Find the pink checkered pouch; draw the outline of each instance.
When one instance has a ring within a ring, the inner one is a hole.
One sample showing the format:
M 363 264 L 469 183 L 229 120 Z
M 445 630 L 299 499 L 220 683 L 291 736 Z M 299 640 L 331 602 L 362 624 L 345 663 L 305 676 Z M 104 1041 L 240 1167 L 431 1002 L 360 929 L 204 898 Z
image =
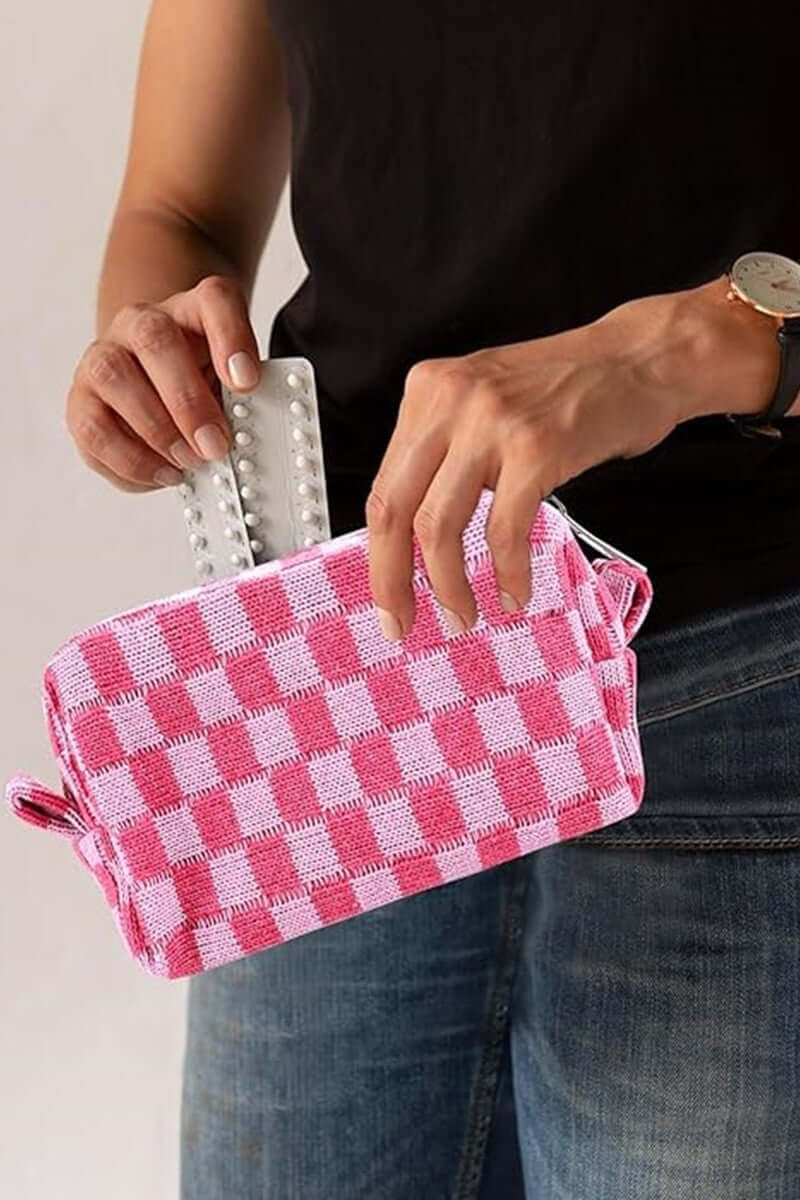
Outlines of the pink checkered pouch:
M 416 624 L 400 643 L 384 639 L 369 595 L 365 528 L 104 620 L 69 639 L 46 665 L 43 710 L 61 776 L 62 795 L 22 773 L 9 781 L 6 798 L 19 818 L 66 836 L 100 885 L 129 951 L 149 973 L 172 978 L 191 975 L 625 818 L 637 811 L 644 792 L 644 772 L 636 718 L 636 657 L 629 644 L 647 614 L 653 592 L 645 570 L 615 556 L 586 560 L 563 513 L 545 501 L 529 534 L 533 596 L 524 610 L 507 614 L 500 606 L 484 529 L 491 493 L 485 490 L 463 537 L 467 572 L 480 615 L 473 628 L 454 635 L 444 623 L 415 544 Z

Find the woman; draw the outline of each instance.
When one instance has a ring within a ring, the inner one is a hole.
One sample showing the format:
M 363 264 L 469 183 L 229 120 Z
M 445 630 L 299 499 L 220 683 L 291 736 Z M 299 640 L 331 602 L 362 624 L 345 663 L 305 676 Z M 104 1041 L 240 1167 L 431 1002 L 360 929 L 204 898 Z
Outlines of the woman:
M 794 734 L 800 709 L 799 423 L 794 402 L 776 438 L 753 435 L 726 416 L 762 415 L 776 390 L 780 363 L 775 319 L 728 295 L 727 264 L 748 250 L 800 256 L 800 224 L 794 203 L 800 170 L 786 131 L 795 96 L 796 10 L 733 9 L 705 0 L 489 6 L 476 0 L 379 6 L 362 0 L 153 0 L 142 55 L 128 164 L 102 266 L 95 339 L 80 360 L 68 398 L 68 426 L 87 465 L 130 492 L 175 484 L 179 469 L 222 454 L 229 436 L 216 398 L 215 375 L 236 390 L 255 384 L 259 351 L 247 312 L 256 270 L 289 164 L 295 226 L 310 274 L 273 321 L 269 353 L 308 355 L 317 373 L 334 534 L 368 522 L 372 589 L 387 638 L 403 636 L 413 621 L 409 576 L 411 537 L 418 534 L 433 587 L 457 630 L 476 616 L 460 555 L 460 534 L 484 484 L 496 493 L 487 528 L 504 605 L 523 606 L 530 594 L 525 536 L 541 499 L 555 487 L 579 519 L 650 566 L 657 599 L 637 643 L 647 794 L 634 818 L 192 979 L 183 1099 L 182 1194 L 186 1199 L 457 1198 L 776 1200 L 800 1195 L 797 1004 L 800 981 L 800 780 Z

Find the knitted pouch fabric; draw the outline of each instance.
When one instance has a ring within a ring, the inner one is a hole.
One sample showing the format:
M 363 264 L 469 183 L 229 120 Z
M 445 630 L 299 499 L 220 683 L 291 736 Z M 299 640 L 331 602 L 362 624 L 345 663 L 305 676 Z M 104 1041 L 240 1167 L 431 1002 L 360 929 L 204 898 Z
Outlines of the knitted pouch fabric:
M 636 714 L 636 657 L 629 644 L 650 608 L 653 588 L 645 571 L 617 558 L 586 559 L 562 513 L 544 501 L 529 534 L 532 596 L 524 610 L 508 613 L 500 606 L 484 527 L 492 494 L 485 489 L 463 536 L 466 571 L 480 610 L 474 627 L 454 635 L 445 625 L 415 540 L 413 582 L 416 605 L 414 629 L 398 643 L 384 639 L 369 592 L 365 528 L 104 620 L 67 640 L 44 671 L 43 712 L 61 778 L 61 795 L 24 773 L 7 783 L 7 800 L 18 817 L 65 836 L 99 883 L 129 951 L 146 971 L 168 979 L 191 975 L 625 818 L 638 810 L 645 789 Z

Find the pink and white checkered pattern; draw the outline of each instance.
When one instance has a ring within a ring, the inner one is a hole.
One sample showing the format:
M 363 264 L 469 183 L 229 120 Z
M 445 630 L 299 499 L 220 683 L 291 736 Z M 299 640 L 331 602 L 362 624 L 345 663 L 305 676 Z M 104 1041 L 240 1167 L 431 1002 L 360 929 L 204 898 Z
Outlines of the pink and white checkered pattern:
M 636 659 L 628 644 L 646 616 L 653 593 L 647 574 L 615 559 L 586 560 L 561 513 L 544 503 L 530 534 L 533 597 L 524 612 L 505 613 L 499 605 L 484 526 L 492 494 L 485 490 L 463 538 L 466 567 L 481 613 L 475 627 L 454 636 L 444 624 L 415 545 L 416 625 L 402 642 L 390 643 L 381 634 L 369 591 L 364 528 L 278 560 L 114 616 L 73 637 L 55 654 L 44 674 L 44 712 L 62 778 L 63 797 L 23 774 L 7 787 L 8 802 L 19 817 L 66 835 L 102 887 L 128 948 L 147 971 L 172 978 L 200 972 L 332 923 L 622 819 L 637 810 L 644 792 L 644 774 L 636 720 Z

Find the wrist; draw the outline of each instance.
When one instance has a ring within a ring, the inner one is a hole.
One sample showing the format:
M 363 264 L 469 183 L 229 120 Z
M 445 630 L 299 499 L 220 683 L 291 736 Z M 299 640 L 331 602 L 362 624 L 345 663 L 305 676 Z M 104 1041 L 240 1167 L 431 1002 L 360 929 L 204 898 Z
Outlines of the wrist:
M 676 423 L 702 416 L 732 413 L 739 415 L 757 414 L 767 408 L 777 385 L 780 366 L 780 347 L 776 337 L 778 320 L 737 299 L 729 299 L 729 281 L 724 274 L 699 287 L 633 301 L 606 315 L 609 320 L 620 314 L 626 329 L 631 357 L 643 381 L 654 393 L 670 396 Z
M 115 315 L 124 304 L 143 302 L 157 304 L 179 292 L 191 290 L 204 276 L 218 274 L 231 276 L 239 281 L 249 303 L 253 284 L 252 277 L 237 268 L 223 250 L 195 225 L 170 211 L 153 208 L 122 209 L 114 217 L 107 241 L 98 285 L 95 316 L 96 337 L 102 338 Z
M 720 333 L 741 373 L 737 386 L 732 386 L 723 407 L 716 406 L 712 411 L 746 416 L 759 414 L 766 410 L 775 393 L 780 376 L 781 350 L 777 335 L 783 321 L 762 311 L 737 297 L 731 289 L 728 278 L 725 274 L 709 284 L 710 301 L 719 315 Z

